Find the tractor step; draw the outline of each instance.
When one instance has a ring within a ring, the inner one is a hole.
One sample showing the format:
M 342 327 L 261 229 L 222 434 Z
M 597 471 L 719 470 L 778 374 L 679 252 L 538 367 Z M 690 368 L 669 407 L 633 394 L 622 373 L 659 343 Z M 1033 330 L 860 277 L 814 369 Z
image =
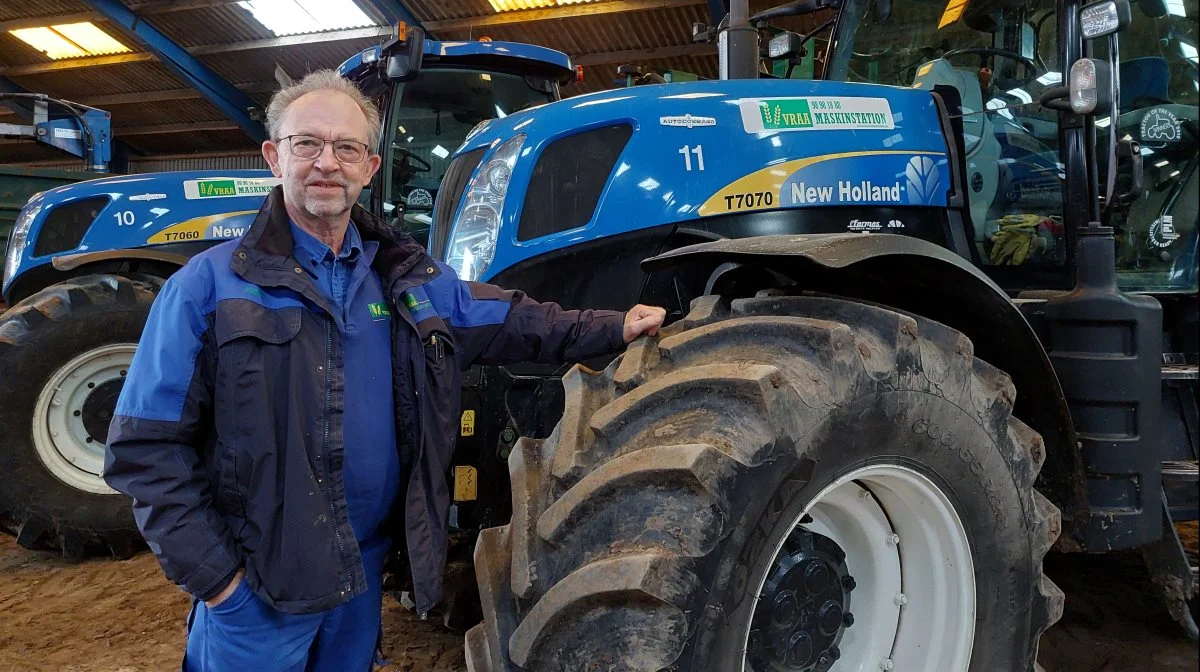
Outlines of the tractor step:
M 1200 365 L 1196 364 L 1167 364 L 1162 367 L 1162 380 L 1195 380 L 1200 379 Z

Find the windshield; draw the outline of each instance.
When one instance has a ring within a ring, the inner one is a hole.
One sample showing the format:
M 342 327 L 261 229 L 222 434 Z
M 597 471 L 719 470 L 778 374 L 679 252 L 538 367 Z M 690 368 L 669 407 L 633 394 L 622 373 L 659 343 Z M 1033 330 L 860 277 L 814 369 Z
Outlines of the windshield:
M 934 90 L 935 86 L 953 89 L 953 97 L 945 98 L 952 117 L 961 120 L 966 169 L 964 176 L 974 260 L 1008 289 L 1065 283 L 1068 254 L 1062 208 L 1064 175 L 1060 164 L 1057 114 L 1035 103 L 1043 91 L 1062 82 L 1057 35 L 1055 0 L 899 0 L 889 19 L 881 22 L 862 0 L 853 0 L 859 20 L 843 20 L 829 70 L 832 78 Z
M 426 245 L 436 195 L 453 153 L 463 142 L 470 131 L 481 122 L 549 102 L 555 99 L 553 83 L 519 75 L 468 69 L 423 69 L 415 81 L 395 85 L 391 112 L 388 117 L 383 172 L 384 190 L 382 208 L 385 220 L 410 234 L 422 245 Z
M 1005 288 L 1069 286 L 1067 237 L 1063 221 L 1063 167 L 1059 157 L 1058 114 L 1037 104 L 1042 92 L 1063 82 L 1055 0 L 896 0 L 890 19 L 879 21 L 868 0 L 847 0 L 827 72 L 829 78 L 928 89 L 944 85 L 955 89 L 962 106 L 950 113 L 962 122 L 971 233 L 975 243 L 975 261 Z M 1118 278 L 1126 291 L 1196 291 L 1200 168 L 1197 156 L 1197 100 L 1200 93 L 1197 59 L 1198 0 L 1141 0 L 1133 4 L 1133 24 L 1119 36 L 1121 85 L 1119 139 L 1140 141 L 1145 167 L 1142 192 L 1130 192 L 1130 159 L 1121 160 L 1117 192 L 1125 196 L 1104 214 L 1117 233 Z M 1109 130 L 1107 116 L 1096 119 L 1098 175 L 1104 176 Z M 1106 58 L 1106 41 L 1094 41 L 1095 57 Z
M 1117 137 L 1140 142 L 1144 173 L 1141 192 L 1129 191 L 1130 159 L 1120 159 L 1117 190 L 1128 194 L 1108 214 L 1108 222 L 1116 230 L 1118 282 L 1126 291 L 1193 292 L 1197 290 L 1198 215 L 1200 211 L 1200 178 L 1198 174 L 1197 115 L 1200 86 L 1198 74 L 1197 21 L 1200 10 L 1199 0 L 1147 0 L 1133 4 L 1132 23 L 1119 37 L 1120 103 Z M 1098 147 L 1102 169 L 1106 167 L 1106 152 L 1112 130 L 1109 118 L 1097 119 Z M 1097 44 L 1099 55 L 1106 56 L 1106 44 Z

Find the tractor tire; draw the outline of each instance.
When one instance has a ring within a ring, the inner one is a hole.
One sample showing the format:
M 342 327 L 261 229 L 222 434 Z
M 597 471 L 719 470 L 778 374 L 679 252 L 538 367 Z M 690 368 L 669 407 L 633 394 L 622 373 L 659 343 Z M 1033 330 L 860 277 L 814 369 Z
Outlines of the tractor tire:
M 746 299 L 700 298 L 686 317 L 654 338 L 642 338 L 600 374 L 577 367 L 565 376 L 566 403 L 561 423 L 545 441 L 522 439 L 509 458 L 514 513 L 508 526 L 483 530 L 474 555 L 485 620 L 466 635 L 466 658 L 471 672 L 547 671 L 808 672 L 868 669 L 996 672 L 1035 669 L 1039 637 L 1062 613 L 1063 595 L 1042 572 L 1042 558 L 1060 533 L 1060 512 L 1033 487 L 1045 455 L 1041 437 L 1011 415 L 1015 392 L 1008 375 L 975 358 L 968 338 L 938 323 L 864 303 L 825 297 L 760 296 Z
M 129 277 L 105 274 L 73 278 L 33 294 L 0 316 L 0 425 L 5 428 L 0 444 L 0 524 L 16 535 L 18 543 L 27 548 L 54 548 L 71 558 L 103 553 L 129 558 L 142 542 L 127 497 L 109 488 L 100 477 L 108 428 L 125 375 L 162 279 L 149 276 Z

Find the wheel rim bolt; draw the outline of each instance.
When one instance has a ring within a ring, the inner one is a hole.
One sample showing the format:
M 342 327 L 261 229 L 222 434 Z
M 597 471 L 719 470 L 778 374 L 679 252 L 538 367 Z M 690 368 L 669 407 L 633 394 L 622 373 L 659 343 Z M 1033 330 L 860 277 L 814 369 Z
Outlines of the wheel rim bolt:
M 886 658 L 880 663 L 879 668 L 882 670 L 889 671 L 894 669 L 894 663 L 890 658 Z
M 841 656 L 840 649 L 835 646 L 829 649 L 828 654 L 829 658 L 833 661 L 839 660 Z
M 902 593 L 896 593 L 894 599 L 896 606 L 903 606 L 908 603 L 908 599 L 906 595 Z
M 847 612 L 843 616 L 843 626 L 847 628 L 853 626 L 854 622 L 854 617 L 852 613 Z
M 892 533 L 886 534 L 885 540 L 888 546 L 898 545 L 900 541 L 899 535 Z
M 871 494 L 865 490 L 861 490 L 858 495 L 859 499 L 865 502 L 871 500 Z
M 853 591 L 856 587 L 856 580 L 851 576 L 847 576 L 842 579 L 842 585 L 845 590 L 849 591 Z

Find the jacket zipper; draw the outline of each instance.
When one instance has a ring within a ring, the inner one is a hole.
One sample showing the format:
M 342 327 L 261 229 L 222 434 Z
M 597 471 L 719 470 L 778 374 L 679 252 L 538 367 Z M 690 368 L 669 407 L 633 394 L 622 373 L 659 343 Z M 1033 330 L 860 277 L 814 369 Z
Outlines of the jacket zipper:
M 327 480 L 331 472 L 329 453 L 330 420 L 331 404 L 330 377 L 332 370 L 332 349 L 333 345 L 332 326 L 332 318 L 326 318 L 326 360 L 324 374 L 324 385 L 325 403 L 323 448 L 322 452 L 324 456 L 324 469 Z M 326 489 L 327 501 L 330 512 L 333 529 L 341 558 L 345 563 L 346 555 L 344 545 L 339 529 L 340 525 L 337 519 L 332 497 L 329 488 L 333 483 L 328 483 Z M 342 597 L 347 593 L 343 589 Z
M 422 399 L 424 376 L 423 366 L 425 358 L 418 352 L 416 357 L 410 351 L 410 365 L 415 361 L 419 362 L 418 370 L 414 371 L 414 394 L 417 404 L 417 436 L 413 437 L 417 448 L 417 453 L 412 463 L 413 467 L 410 471 L 406 491 L 410 489 L 423 453 L 424 445 L 423 437 L 424 405 Z M 421 344 L 420 335 L 406 312 L 402 318 L 405 323 L 417 336 L 416 342 Z M 394 315 L 400 315 L 400 303 L 396 298 L 396 293 L 393 290 L 391 298 Z M 419 619 L 423 621 L 427 620 L 429 609 L 418 606 L 417 612 Z M 405 518 L 407 519 L 408 511 L 405 506 Z M 405 549 L 406 554 L 409 549 Z

